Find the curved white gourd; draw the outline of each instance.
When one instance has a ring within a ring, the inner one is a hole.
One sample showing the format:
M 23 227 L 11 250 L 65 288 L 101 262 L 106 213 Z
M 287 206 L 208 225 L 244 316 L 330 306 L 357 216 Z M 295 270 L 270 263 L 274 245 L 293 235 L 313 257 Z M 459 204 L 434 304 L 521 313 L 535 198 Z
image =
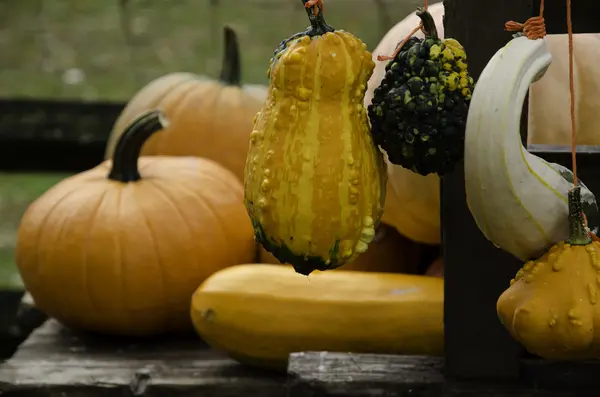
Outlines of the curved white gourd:
M 542 77 L 552 60 L 544 40 L 529 40 L 523 36 L 512 40 L 495 54 L 483 71 L 475 87 L 467 120 L 465 142 L 465 177 L 467 204 L 478 226 L 485 236 L 497 246 L 525 261 L 540 255 L 553 244 L 568 237 L 569 229 L 567 221 L 567 194 L 572 185 L 572 173 L 566 168 L 549 163 L 527 151 L 521 143 L 520 130 L 520 121 L 523 103 L 530 84 Z M 594 197 L 588 189 L 582 189 L 586 215 L 592 230 L 596 231 L 597 211 Z

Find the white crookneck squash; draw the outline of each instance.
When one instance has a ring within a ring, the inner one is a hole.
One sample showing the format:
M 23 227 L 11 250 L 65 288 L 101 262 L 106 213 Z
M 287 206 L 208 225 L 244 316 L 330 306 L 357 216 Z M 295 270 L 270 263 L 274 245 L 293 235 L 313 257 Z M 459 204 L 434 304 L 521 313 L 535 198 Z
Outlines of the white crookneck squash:
M 467 121 L 465 143 L 465 175 L 467 204 L 478 226 L 485 236 L 497 246 L 522 260 L 527 260 L 537 257 L 552 245 L 567 238 L 569 233 L 567 195 L 572 186 L 573 174 L 568 168 L 549 163 L 527 151 L 522 145 L 520 135 L 520 121 L 523 103 L 530 84 L 542 78 L 552 60 L 544 39 L 530 40 L 524 37 L 519 37 L 512 40 L 495 54 L 482 72 L 474 91 Z M 591 230 L 597 232 L 599 217 L 595 196 L 581 183 L 583 207 Z

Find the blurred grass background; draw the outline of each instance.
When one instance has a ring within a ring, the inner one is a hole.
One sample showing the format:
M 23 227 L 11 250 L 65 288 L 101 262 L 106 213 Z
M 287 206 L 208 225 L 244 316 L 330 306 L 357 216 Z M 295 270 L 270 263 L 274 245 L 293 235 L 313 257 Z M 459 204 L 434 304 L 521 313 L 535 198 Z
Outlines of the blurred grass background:
M 306 15 L 299 0 L 78 0 L 0 0 L 0 97 L 8 98 L 102 100 L 125 101 L 150 80 L 170 72 L 185 71 L 217 77 L 220 69 L 223 24 L 227 24 L 236 30 L 240 41 L 244 81 L 248 83 L 267 84 L 265 73 L 268 61 L 277 45 L 284 39 L 308 26 Z M 21 283 L 14 265 L 14 247 L 19 220 L 29 203 L 67 175 L 47 174 L 14 174 L 0 173 L 0 287 L 20 287 Z M 421 0 L 326 0 L 326 19 L 332 26 L 352 32 L 361 38 L 372 51 L 388 29 L 422 4 Z

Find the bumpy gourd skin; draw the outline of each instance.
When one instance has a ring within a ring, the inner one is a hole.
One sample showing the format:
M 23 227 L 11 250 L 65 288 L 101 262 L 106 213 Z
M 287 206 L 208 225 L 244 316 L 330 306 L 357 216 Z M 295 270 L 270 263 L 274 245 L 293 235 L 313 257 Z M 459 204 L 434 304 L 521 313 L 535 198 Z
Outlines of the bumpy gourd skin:
M 363 101 L 367 83 L 375 66 L 365 44 L 351 34 L 340 30 L 312 36 L 308 35 L 295 36 L 285 43 L 285 49 L 279 50 L 271 63 L 269 95 L 262 110 L 256 116 L 246 163 L 245 186 L 245 203 L 254 226 L 257 240 L 280 261 L 292 264 L 298 273 L 307 274 L 314 270 L 332 269 L 351 261 L 366 250 L 373 238 L 383 210 L 385 195 L 386 170 L 382 155 L 371 139 Z
M 422 18 L 430 37 L 420 39 L 413 37 L 406 42 L 396 56 L 386 65 L 386 74 L 379 87 L 374 90 L 374 97 L 368 109 L 372 126 L 371 130 L 376 143 L 385 150 L 391 163 L 404 167 L 422 175 L 433 173 L 443 175 L 453 170 L 454 166 L 463 156 L 466 121 L 471 95 L 474 88 L 474 81 L 468 73 L 466 52 L 460 43 L 454 39 L 438 40 L 433 19 L 425 10 L 416 14 Z
M 497 304 L 498 312 L 501 321 L 515 339 L 522 343 L 531 353 L 550 359 L 562 359 L 595 358 L 600 357 L 600 311 L 599 298 L 600 262 L 598 256 L 600 252 L 600 243 L 596 242 L 586 246 L 572 246 L 561 241 L 539 260 L 527 262 L 511 283 L 511 287 L 502 294 Z
M 497 303 L 497 310 L 500 320 L 514 338 L 524 345 L 528 351 L 544 358 L 565 360 L 574 359 L 600 358 L 600 308 L 599 302 L 600 274 L 600 243 L 591 240 L 584 229 L 583 220 L 574 220 L 575 216 L 582 219 L 580 191 L 576 191 L 579 203 L 573 212 L 572 207 L 572 192 L 569 193 L 571 236 L 567 241 L 556 244 L 540 259 L 527 262 L 511 282 L 511 286 L 501 295 Z

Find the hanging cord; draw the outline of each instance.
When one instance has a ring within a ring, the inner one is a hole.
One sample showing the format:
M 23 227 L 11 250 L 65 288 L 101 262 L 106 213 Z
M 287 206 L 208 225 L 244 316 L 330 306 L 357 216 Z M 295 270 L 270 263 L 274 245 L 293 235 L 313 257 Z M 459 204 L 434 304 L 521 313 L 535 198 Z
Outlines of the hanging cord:
M 577 174 L 577 166 L 576 155 L 577 151 L 576 136 L 576 126 L 575 103 L 574 72 L 574 61 L 573 38 L 572 16 L 571 9 L 571 0 L 566 0 L 567 25 L 568 35 L 569 72 L 570 109 L 571 131 L 571 156 L 572 160 L 573 182 L 574 188 L 578 186 L 579 182 Z M 583 212 L 584 225 L 593 241 L 600 241 L 600 238 L 588 228 L 587 216 Z
M 544 0 L 540 0 L 540 12 L 539 16 L 529 18 L 525 23 L 521 23 L 513 21 L 506 22 L 505 27 L 505 31 L 517 32 L 521 32 L 528 38 L 532 40 L 540 39 L 546 36 L 546 32 L 545 21 L 543 16 L 544 10 Z
M 578 184 L 576 154 L 576 136 L 575 101 L 574 76 L 573 44 L 573 32 L 572 25 L 571 4 L 571 0 L 566 0 L 567 10 L 567 17 L 568 39 L 569 63 L 569 78 L 570 100 L 571 135 L 572 172 L 573 171 L 574 186 L 575 188 Z
M 571 131 L 571 154 L 572 160 L 573 182 L 574 187 L 577 187 L 579 182 L 577 176 L 576 145 L 576 126 L 575 103 L 574 72 L 574 61 L 573 38 L 572 18 L 571 7 L 571 0 L 566 0 L 567 25 L 568 33 L 569 72 L 570 109 Z M 587 217 L 583 213 L 584 224 L 588 232 L 593 241 L 600 241 L 600 238 L 596 234 L 589 230 L 588 226 Z
M 407 41 L 415 34 L 420 30 L 424 35 L 428 34 L 424 28 L 422 21 L 421 23 L 410 32 L 396 47 L 396 48 L 391 56 L 383 55 L 378 55 L 377 58 L 378 61 L 386 61 L 393 60 L 397 55 Z M 428 11 L 428 6 L 429 0 L 424 0 L 423 10 Z

